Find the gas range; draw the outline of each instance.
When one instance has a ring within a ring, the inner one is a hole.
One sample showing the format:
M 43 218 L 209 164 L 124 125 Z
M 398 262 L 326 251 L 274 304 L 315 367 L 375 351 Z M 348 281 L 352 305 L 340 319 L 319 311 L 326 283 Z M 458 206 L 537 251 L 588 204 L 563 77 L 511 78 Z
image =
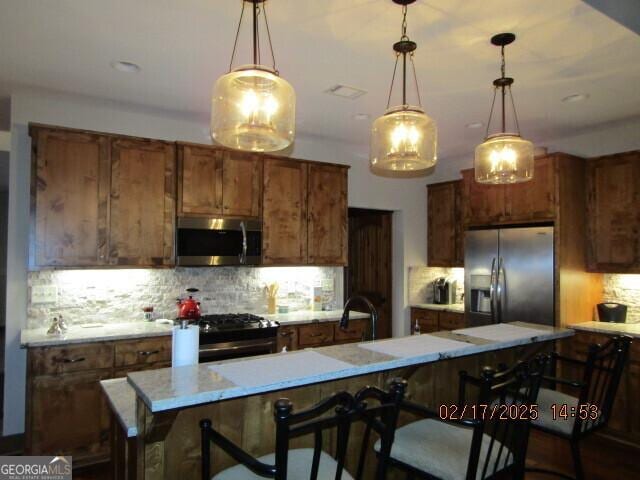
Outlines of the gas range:
M 211 361 L 261 354 L 272 353 L 276 351 L 278 322 L 268 320 L 252 314 L 244 313 L 242 314 L 217 314 L 203 315 L 198 322 L 200 330 L 200 353 L 199 358 L 201 363 Z

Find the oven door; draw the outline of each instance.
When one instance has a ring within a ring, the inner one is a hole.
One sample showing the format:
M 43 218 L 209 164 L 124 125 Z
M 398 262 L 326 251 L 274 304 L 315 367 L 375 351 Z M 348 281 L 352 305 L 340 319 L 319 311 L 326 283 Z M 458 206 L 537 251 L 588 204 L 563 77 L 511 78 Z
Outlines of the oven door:
M 262 240 L 261 227 L 261 222 L 253 220 L 230 219 L 195 217 L 179 217 L 177 232 L 177 264 L 183 266 L 251 265 L 259 265 L 261 260 L 261 244 Z
M 262 338 L 264 339 L 241 340 L 223 343 L 217 343 L 205 345 L 200 345 L 199 356 L 199 363 L 203 363 L 229 359 L 267 354 L 276 352 L 276 338 Z

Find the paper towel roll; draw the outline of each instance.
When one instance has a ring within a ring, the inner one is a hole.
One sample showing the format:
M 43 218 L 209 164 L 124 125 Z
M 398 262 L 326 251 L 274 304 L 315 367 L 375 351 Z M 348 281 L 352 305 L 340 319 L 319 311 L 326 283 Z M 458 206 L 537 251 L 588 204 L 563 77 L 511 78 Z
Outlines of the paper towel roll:
M 172 350 L 172 367 L 176 367 L 190 365 L 198 365 L 199 341 L 199 326 L 193 325 L 185 329 L 181 329 L 179 326 L 173 327 Z

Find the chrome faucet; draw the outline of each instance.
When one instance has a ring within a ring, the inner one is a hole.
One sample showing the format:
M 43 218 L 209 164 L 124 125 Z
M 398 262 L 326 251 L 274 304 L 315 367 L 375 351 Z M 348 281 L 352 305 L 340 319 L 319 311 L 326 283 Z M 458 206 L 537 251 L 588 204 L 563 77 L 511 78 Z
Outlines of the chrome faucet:
M 376 331 L 378 315 L 378 312 L 369 299 L 362 295 L 353 295 L 345 302 L 344 309 L 339 325 L 342 330 L 348 328 L 349 318 L 349 314 L 351 310 L 351 304 L 359 302 L 365 304 L 368 309 L 370 314 L 371 332 L 370 340 L 376 340 Z

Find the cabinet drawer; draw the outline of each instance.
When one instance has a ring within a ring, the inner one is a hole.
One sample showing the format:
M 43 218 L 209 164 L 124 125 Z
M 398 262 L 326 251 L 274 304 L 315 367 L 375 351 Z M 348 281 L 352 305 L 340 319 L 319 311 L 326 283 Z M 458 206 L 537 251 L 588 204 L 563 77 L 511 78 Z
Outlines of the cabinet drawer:
M 49 374 L 57 374 L 109 368 L 113 366 L 113 343 L 89 343 L 91 344 L 73 345 L 61 347 L 52 347 L 34 348 L 30 350 L 31 370 L 32 374 L 36 375 Z
M 171 361 L 171 350 L 172 340 L 170 335 L 166 337 L 152 338 L 135 341 L 119 342 L 115 344 L 115 367 L 150 364 Z
M 355 320 L 350 320 L 346 330 L 341 329 L 338 322 L 334 324 L 334 338 L 336 342 L 355 342 L 362 341 L 367 336 L 369 320 L 367 319 L 357 319 Z
M 321 323 L 323 324 L 303 325 L 299 327 L 299 346 L 312 346 L 325 344 L 333 342 L 334 328 L 331 323 Z
M 458 329 L 465 328 L 464 314 L 460 313 L 450 312 L 444 312 L 440 312 L 439 321 L 439 330 L 454 330 Z
M 438 331 L 438 321 L 439 311 L 417 308 L 411 308 L 411 330 L 414 334 L 416 322 L 418 323 L 421 333 L 428 333 Z
M 278 330 L 277 349 L 280 353 L 285 347 L 289 351 L 298 350 L 298 328 L 295 326 L 281 326 Z

